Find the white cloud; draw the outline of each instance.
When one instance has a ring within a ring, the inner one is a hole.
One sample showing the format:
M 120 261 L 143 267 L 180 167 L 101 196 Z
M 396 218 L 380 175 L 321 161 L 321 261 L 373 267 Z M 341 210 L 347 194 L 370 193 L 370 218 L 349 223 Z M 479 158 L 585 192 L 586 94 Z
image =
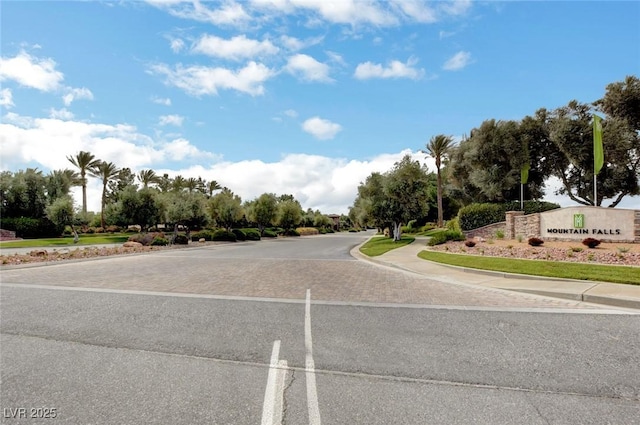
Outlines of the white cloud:
M 335 81 L 329 77 L 329 73 L 330 69 L 328 65 L 322 63 L 316 60 L 312 57 L 304 54 L 296 54 L 288 59 L 287 65 L 285 66 L 285 70 L 300 79 L 307 81 L 330 82 Z
M 48 170 L 72 168 L 66 157 L 81 151 L 89 151 L 99 159 L 113 162 L 119 167 L 128 167 L 135 171 L 145 168 L 152 168 L 154 164 L 164 163 L 168 161 L 181 161 L 187 159 L 191 161 L 216 160 L 220 158 L 212 153 L 200 150 L 185 139 L 181 138 L 167 142 L 159 142 L 141 133 L 133 126 L 121 124 L 113 125 L 73 121 L 56 118 L 36 118 L 21 116 L 10 112 L 4 116 L 0 126 L 0 149 L 2 153 L 0 166 L 1 170 L 16 170 L 35 162 L 40 169 Z M 96 179 L 90 179 L 90 209 L 99 210 L 101 188 Z
M 185 44 L 183 40 L 181 39 L 176 38 L 174 39 L 170 39 L 170 46 L 171 50 L 175 53 L 179 53 L 181 51 L 185 48 Z
M 207 180 L 216 180 L 223 186 L 228 187 L 245 201 L 253 199 L 268 191 L 278 194 L 293 194 L 296 199 L 300 201 L 304 209 L 310 208 L 314 210 L 318 209 L 324 213 L 347 214 L 357 195 L 357 187 L 373 172 L 385 172 L 391 169 L 395 163 L 401 160 L 404 155 L 409 154 L 422 163 L 426 162 L 422 153 L 405 150 L 397 153 L 382 154 L 372 158 L 363 160 L 352 160 L 305 154 L 287 154 L 276 162 L 264 162 L 260 160 L 247 160 L 236 162 L 218 162 L 209 167 L 196 166 L 180 170 L 158 170 L 160 174 L 166 172 L 173 176 L 179 174 L 185 177 L 201 177 Z M 429 164 L 430 158 L 426 163 L 434 170 L 434 164 Z
M 424 69 L 418 69 L 413 66 L 418 62 L 414 58 L 410 58 L 405 64 L 397 60 L 392 61 L 385 67 L 380 64 L 376 64 L 369 62 L 362 63 L 357 66 L 354 73 L 354 77 L 361 80 L 375 78 L 407 78 L 416 80 L 422 78 L 425 72 Z
M 267 40 L 260 41 L 247 38 L 245 35 L 236 36 L 230 39 L 224 39 L 216 36 L 208 35 L 204 35 L 192 46 L 192 52 L 199 53 L 211 56 L 237 61 L 245 59 L 272 55 L 276 54 L 279 50 L 271 41 Z
M 240 91 L 254 96 L 264 94 L 264 87 L 263 83 L 275 75 L 274 71 L 262 64 L 251 61 L 244 67 L 235 71 L 221 67 L 191 66 L 185 67 L 179 63 L 174 70 L 164 64 L 151 65 L 148 71 L 152 74 L 165 76 L 167 84 L 180 88 L 189 94 L 197 96 L 204 95 L 217 95 L 219 89 L 228 89 Z
M 296 111 L 292 109 L 287 109 L 289 110 L 285 110 L 284 113 L 285 115 L 292 118 L 296 118 L 298 115 L 297 111 Z
M 384 2 L 377 2 L 353 0 L 327 1 L 328 0 L 253 0 L 252 5 L 273 11 L 292 14 L 299 10 L 305 10 L 313 13 L 323 20 L 333 23 L 348 24 L 370 24 L 383 26 L 396 24 L 398 20 L 391 11 L 384 9 Z
M 159 124 L 163 126 L 166 125 L 182 126 L 184 119 L 184 117 L 179 115 L 164 115 L 159 117 Z
M 82 99 L 93 100 L 93 93 L 89 89 L 85 88 L 75 88 L 67 87 L 64 89 L 68 92 L 62 97 L 65 106 L 69 106 L 72 102 L 76 100 Z
M 308 133 L 321 140 L 333 139 L 336 134 L 342 130 L 342 126 L 325 119 L 316 116 L 306 120 L 302 125 L 303 130 Z
M 468 52 L 460 51 L 446 61 L 443 66 L 443 70 L 456 71 L 464 68 L 471 63 L 471 54 Z
M 324 40 L 323 36 L 314 37 L 303 40 L 293 37 L 286 35 L 281 35 L 280 40 L 281 44 L 287 49 L 291 51 L 297 51 L 316 45 L 320 43 Z
M 171 106 L 172 103 L 170 98 L 164 98 L 154 97 L 151 99 L 154 103 L 166 106 Z
M 390 3 L 394 6 L 398 8 L 401 13 L 410 20 L 421 23 L 433 23 L 438 20 L 435 11 L 428 6 L 424 1 L 418 0 L 391 0 Z
M 54 119 L 58 119 L 68 121 L 66 120 L 71 120 L 74 118 L 74 114 L 65 108 L 64 108 L 57 110 L 53 108 L 52 107 L 49 111 L 49 117 Z
M 7 88 L 4 88 L 0 90 L 0 106 L 1 106 L 8 109 L 14 106 L 12 94 L 11 90 Z
M 56 69 L 56 62 L 50 58 L 37 58 L 22 50 L 18 55 L 12 58 L 0 57 L 0 81 L 8 80 L 12 80 L 23 86 L 37 89 L 46 92 L 50 92 L 59 89 L 60 85 L 64 78 L 64 74 Z
M 440 31 L 439 34 L 439 38 L 442 39 L 450 37 L 456 34 L 455 32 Z
M 233 1 L 225 1 L 220 8 L 216 9 L 207 7 L 207 3 L 196 0 L 185 1 L 175 0 L 147 0 L 147 3 L 165 10 L 172 15 L 183 19 L 187 19 L 219 25 L 228 25 L 232 26 L 243 25 L 251 20 L 250 15 L 246 12 L 241 4 Z

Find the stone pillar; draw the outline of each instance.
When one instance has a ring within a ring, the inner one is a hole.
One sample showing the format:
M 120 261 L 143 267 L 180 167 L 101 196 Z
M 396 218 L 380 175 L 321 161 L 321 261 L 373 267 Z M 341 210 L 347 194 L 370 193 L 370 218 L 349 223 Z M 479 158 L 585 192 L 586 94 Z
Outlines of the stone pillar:
M 524 211 L 507 211 L 505 221 L 506 221 L 505 228 L 505 239 L 510 240 L 515 239 L 516 235 L 515 226 L 515 217 L 524 215 Z
M 640 210 L 635 210 L 634 219 L 634 242 L 636 243 L 640 243 Z

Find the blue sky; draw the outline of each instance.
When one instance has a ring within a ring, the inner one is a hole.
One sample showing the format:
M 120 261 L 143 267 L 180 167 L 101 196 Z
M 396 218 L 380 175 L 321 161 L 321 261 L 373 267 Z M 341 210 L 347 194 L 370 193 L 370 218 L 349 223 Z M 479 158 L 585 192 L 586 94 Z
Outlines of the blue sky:
M 4 170 L 71 168 L 65 157 L 84 149 L 119 166 L 216 180 L 248 200 L 264 192 L 293 193 L 305 208 L 318 208 L 327 213 L 346 213 L 356 194 L 357 184 L 373 171 L 386 171 L 406 152 L 424 160 L 420 150 L 433 135 L 446 134 L 459 138 L 487 119 L 520 119 L 542 107 L 553 109 L 574 99 L 589 103 L 603 96 L 606 85 L 640 73 L 640 2 L 541 2 L 297 0 L 99 2 L 9 1 L 0 3 L 1 24 L 0 101 L 2 107 L 0 167 Z M 99 185 L 97 181 L 90 184 L 89 207 L 99 210 Z M 548 199 L 571 205 L 570 201 L 553 196 L 554 182 L 549 182 Z M 637 196 L 621 205 L 640 209 Z

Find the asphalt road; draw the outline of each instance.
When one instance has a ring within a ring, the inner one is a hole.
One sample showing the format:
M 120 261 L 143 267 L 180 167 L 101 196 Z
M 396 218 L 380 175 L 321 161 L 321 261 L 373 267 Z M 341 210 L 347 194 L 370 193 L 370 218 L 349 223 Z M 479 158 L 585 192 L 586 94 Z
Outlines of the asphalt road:
M 231 245 L 0 271 L 0 358 L 2 423 L 95 424 L 414 424 L 640 424 L 640 316 L 579 309 L 536 310 L 541 297 L 518 296 L 517 302 L 532 305 L 521 309 L 498 305 L 514 298 L 488 297 L 484 291 L 476 298 L 469 288 L 449 287 L 449 296 L 458 301 L 448 306 L 405 303 L 412 290 L 437 284 L 426 278 L 354 260 L 347 252 L 367 236 L 341 235 Z M 396 288 L 391 293 L 368 290 L 386 286 Z M 370 304 L 378 296 L 384 296 L 384 304 Z

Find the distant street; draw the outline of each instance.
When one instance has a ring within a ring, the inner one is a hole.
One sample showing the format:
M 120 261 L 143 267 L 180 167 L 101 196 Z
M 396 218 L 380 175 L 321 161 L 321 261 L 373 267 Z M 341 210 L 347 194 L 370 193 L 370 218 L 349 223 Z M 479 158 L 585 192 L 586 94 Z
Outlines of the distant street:
M 348 251 L 371 235 L 360 233 L 230 244 L 0 271 L 0 350 L 2 423 L 109 424 L 426 424 L 639 424 L 640 419 L 640 315 L 610 314 L 594 309 L 570 307 L 561 300 L 444 283 L 410 273 L 353 259 Z

